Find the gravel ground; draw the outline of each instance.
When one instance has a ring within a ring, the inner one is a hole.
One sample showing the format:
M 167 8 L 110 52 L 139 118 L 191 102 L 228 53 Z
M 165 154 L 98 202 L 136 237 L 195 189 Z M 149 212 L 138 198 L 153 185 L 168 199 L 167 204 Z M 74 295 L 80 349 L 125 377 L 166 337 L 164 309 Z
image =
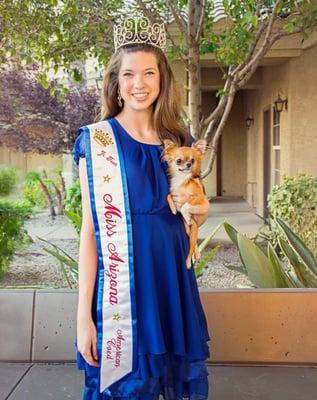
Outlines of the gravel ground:
M 0 282 L 0 287 L 7 286 L 34 286 L 41 285 L 54 288 L 64 288 L 69 287 L 65 281 L 57 260 L 43 250 L 44 243 L 38 241 L 33 243 L 29 246 L 16 252 L 9 266 L 9 268 Z M 78 256 L 78 247 L 77 240 L 70 239 L 64 240 L 58 240 L 54 239 L 50 241 L 64 250 L 76 260 Z M 76 284 L 72 287 L 76 288 Z
M 64 288 L 68 287 L 61 271 L 57 260 L 43 250 L 45 243 L 36 241 L 27 247 L 16 252 L 12 259 L 8 270 L 0 282 L 0 287 L 17 286 L 37 286 L 37 285 L 55 288 Z M 251 283 L 247 277 L 239 271 L 241 264 L 238 253 L 235 247 L 230 245 L 223 245 L 214 258 L 203 271 L 202 275 L 197 280 L 199 288 L 235 288 L 252 287 Z M 66 217 L 60 216 L 53 221 L 44 213 L 33 218 L 27 222 L 26 226 L 40 224 L 39 226 L 48 225 L 58 228 L 68 223 Z M 78 259 L 78 243 L 76 239 L 52 239 L 50 241 L 64 250 L 75 259 Z M 76 283 L 72 287 L 77 288 Z
M 211 262 L 207 264 L 207 266 L 203 271 L 202 275 L 197 278 L 198 286 L 201 288 L 247 288 L 254 287 L 246 275 L 241 272 L 242 267 L 238 252 L 235 246 L 231 245 L 225 245 L 223 244 Z

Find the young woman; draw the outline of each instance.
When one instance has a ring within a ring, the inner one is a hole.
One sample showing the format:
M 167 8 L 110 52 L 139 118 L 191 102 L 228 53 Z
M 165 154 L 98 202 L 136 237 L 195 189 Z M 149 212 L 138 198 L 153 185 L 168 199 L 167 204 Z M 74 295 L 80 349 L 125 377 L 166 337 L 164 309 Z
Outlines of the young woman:
M 80 239 L 79 264 L 79 295 L 77 319 L 77 367 L 86 371 L 83 400 L 98 399 L 155 400 L 161 395 L 167 400 L 194 399 L 204 400 L 208 398 L 208 373 L 204 362 L 209 356 L 207 323 L 201 303 L 193 268 L 187 269 L 185 261 L 188 250 L 188 239 L 180 213 L 172 214 L 166 201 L 169 188 L 165 164 L 161 158 L 163 148 L 161 140 L 168 138 L 179 144 L 187 145 L 193 142 L 182 123 L 180 100 L 173 75 L 166 57 L 160 48 L 147 43 L 122 45 L 113 55 L 106 70 L 103 85 L 101 121 L 107 121 L 115 133 L 122 151 L 129 201 L 133 243 L 133 262 L 134 266 L 133 289 L 135 297 L 134 363 L 130 372 L 100 392 L 100 363 L 103 352 L 100 342 L 102 320 L 98 319 L 97 307 L 102 307 L 98 293 L 101 276 L 99 272 L 100 258 L 98 251 L 99 232 L 97 235 L 92 210 L 91 193 L 89 189 L 91 182 L 86 169 L 87 142 L 84 129 L 80 130 L 74 146 L 74 157 L 79 166 L 83 215 Z M 208 209 L 195 210 L 200 225 L 207 219 Z M 185 198 L 173 198 L 178 207 L 185 202 Z M 111 348 L 106 347 L 111 361 L 112 357 Z M 106 152 L 97 154 L 107 157 Z

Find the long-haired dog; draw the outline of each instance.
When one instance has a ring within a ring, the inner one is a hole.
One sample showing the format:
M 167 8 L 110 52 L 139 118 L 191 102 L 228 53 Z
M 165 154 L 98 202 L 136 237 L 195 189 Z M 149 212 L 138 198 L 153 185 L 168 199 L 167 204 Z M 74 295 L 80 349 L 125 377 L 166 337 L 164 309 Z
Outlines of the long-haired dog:
M 200 178 L 202 159 L 207 147 L 207 143 L 205 139 L 201 139 L 195 142 L 190 146 L 185 146 L 179 147 L 172 141 L 168 139 L 163 141 L 164 145 L 163 159 L 168 163 L 168 174 L 170 181 L 170 191 L 167 198 L 170 208 L 173 214 L 178 213 L 172 195 L 184 195 L 189 199 L 182 206 L 180 211 L 184 219 L 185 228 L 189 238 L 189 252 L 186 261 L 187 268 L 190 268 L 193 254 L 197 260 L 200 256 L 197 245 L 198 233 L 198 225 L 195 219 L 195 216 L 190 214 L 189 210 L 190 206 L 198 206 L 203 205 L 208 202 L 203 185 Z

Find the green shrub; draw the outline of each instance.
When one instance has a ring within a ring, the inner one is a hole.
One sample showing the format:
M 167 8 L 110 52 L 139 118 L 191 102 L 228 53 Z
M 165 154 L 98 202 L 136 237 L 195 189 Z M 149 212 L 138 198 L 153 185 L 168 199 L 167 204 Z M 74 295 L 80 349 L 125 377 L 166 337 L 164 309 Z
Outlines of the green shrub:
M 67 190 L 65 204 L 65 210 L 74 212 L 80 215 L 81 215 L 82 211 L 81 198 L 81 193 L 80 182 L 78 178 Z
M 18 172 L 16 167 L 1 165 L 0 168 L 0 196 L 6 196 L 10 194 L 11 194 L 17 183 L 18 177 Z
M 67 189 L 66 195 L 65 206 L 65 214 L 68 218 L 78 233 L 80 232 L 81 227 L 82 215 L 81 192 L 79 178 Z
M 38 181 L 26 181 L 24 186 L 23 189 L 23 197 L 30 202 L 30 203 L 34 208 L 41 209 L 47 206 L 47 201 L 44 193 Z
M 278 240 L 281 236 L 280 231 L 273 219 L 279 218 L 283 220 L 307 245 L 314 253 L 315 257 L 317 256 L 317 178 L 303 173 L 293 177 L 283 176 L 283 183 L 279 186 L 274 186 L 268 198 L 268 205 L 271 218 L 272 216 L 269 237 L 274 246 L 278 246 Z
M 16 248 L 25 242 L 27 237 L 23 227 L 24 220 L 31 214 L 31 205 L 26 201 L 15 202 L 10 200 L 6 200 L 0 199 L 0 278 L 6 270 L 9 264 L 9 262 Z

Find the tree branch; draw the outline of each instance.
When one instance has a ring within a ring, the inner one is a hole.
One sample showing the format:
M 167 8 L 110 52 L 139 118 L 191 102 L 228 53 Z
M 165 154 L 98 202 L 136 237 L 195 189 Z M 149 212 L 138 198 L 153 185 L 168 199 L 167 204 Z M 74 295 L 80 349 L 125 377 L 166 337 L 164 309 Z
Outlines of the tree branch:
M 217 106 L 214 111 L 210 114 L 210 116 L 205 119 L 203 123 L 204 128 L 205 127 L 210 124 L 210 122 L 218 116 L 223 110 L 225 106 L 227 96 L 222 96 Z M 229 73 L 227 79 L 228 80 L 226 80 L 223 91 L 229 93 L 231 89 L 231 85 L 233 81 L 233 75 L 232 77 Z
M 265 36 L 262 47 L 257 51 L 259 52 L 255 55 L 255 59 L 256 58 L 262 54 L 263 54 L 262 50 L 267 44 L 269 40 L 269 38 L 272 32 L 273 26 L 277 16 L 277 9 L 280 3 L 280 0 L 278 0 L 275 4 L 274 8 L 270 17 L 267 30 Z M 240 72 L 239 75 L 242 77 L 248 71 L 250 66 L 248 65 L 251 63 L 247 63 L 244 67 Z
M 187 39 L 188 39 L 188 35 L 187 30 L 186 23 L 181 14 L 180 11 L 177 6 L 173 0 L 166 0 L 166 2 L 169 8 L 172 13 L 175 20 L 179 28 L 180 32 L 184 34 Z
M 242 68 L 244 68 L 251 59 L 254 54 L 254 52 L 258 43 L 261 38 L 263 33 L 267 27 L 268 23 L 268 21 L 265 21 L 260 27 L 256 35 L 255 41 L 252 43 L 249 49 L 249 51 L 244 61 L 239 65 L 232 71 L 232 76 L 236 75 Z
M 195 41 L 198 42 L 200 37 L 202 33 L 204 22 L 206 6 L 206 0 L 202 0 L 201 8 L 200 9 L 201 11 L 199 19 L 197 26 L 197 30 L 195 38 Z
M 291 32 L 286 31 L 282 29 L 277 32 L 271 36 L 270 40 L 266 43 L 266 45 L 262 47 L 253 60 L 251 60 L 248 66 L 248 68 L 245 72 L 245 74 L 238 84 L 238 89 L 242 88 L 251 77 L 254 71 L 255 71 L 259 64 L 263 56 L 265 55 L 269 48 L 271 48 L 274 43 L 282 37 L 287 36 L 293 35 L 299 33 L 303 31 L 303 26 L 300 26 L 295 29 Z
M 211 153 L 206 169 L 202 172 L 201 177 L 202 179 L 208 175 L 211 171 L 214 160 L 216 156 L 217 148 L 217 144 L 230 113 L 233 103 L 236 91 L 235 87 L 233 86 L 232 86 L 225 106 L 225 110 L 222 116 L 219 124 L 216 130 L 215 135 L 210 146 L 208 146 L 212 149 Z M 207 130 L 211 130 L 209 128 L 209 126 Z M 210 124 L 212 124 L 212 120 Z
M 177 49 L 177 52 L 182 62 L 186 65 L 187 65 L 187 62 L 182 52 L 178 49 L 177 45 L 174 40 L 172 36 L 167 27 L 166 25 L 165 27 L 166 33 L 173 46 Z M 135 0 L 137 1 L 137 3 L 142 10 L 146 17 L 147 16 L 153 25 L 154 21 L 155 22 L 153 15 L 146 7 L 145 2 L 144 4 L 143 0 Z

